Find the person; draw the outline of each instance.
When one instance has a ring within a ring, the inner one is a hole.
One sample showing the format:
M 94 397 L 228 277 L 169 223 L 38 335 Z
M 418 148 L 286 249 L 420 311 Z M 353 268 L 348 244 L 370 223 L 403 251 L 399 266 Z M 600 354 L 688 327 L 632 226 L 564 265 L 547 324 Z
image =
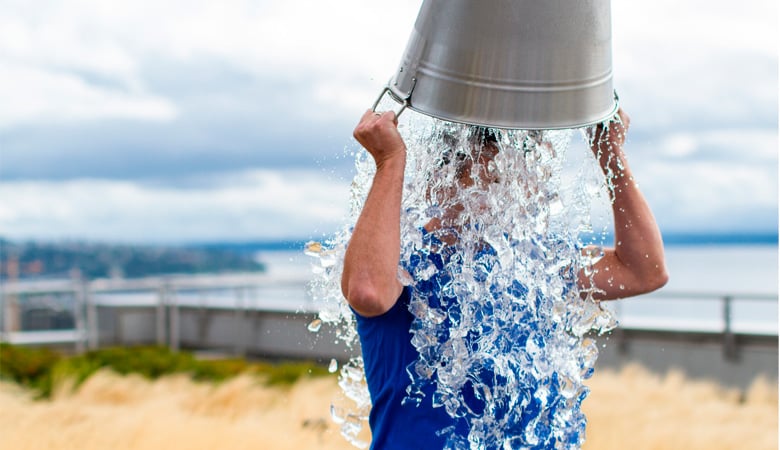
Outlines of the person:
M 394 112 L 377 113 L 368 109 L 355 128 L 354 137 L 373 158 L 376 168 L 370 189 L 346 249 L 341 284 L 342 291 L 355 315 L 363 354 L 366 377 L 372 404 L 369 422 L 372 433 L 371 449 L 435 449 L 444 447 L 448 437 L 441 430 L 462 435 L 468 434 L 468 424 L 447 414 L 444 407 L 432 407 L 430 385 L 420 406 L 404 401 L 409 383 L 406 367 L 417 359 L 418 353 L 410 341 L 410 327 L 414 318 L 408 309 L 411 292 L 398 280 L 402 198 L 406 160 L 406 146 L 397 128 L 397 119 Z M 612 203 L 616 246 L 603 250 L 603 256 L 593 265 L 591 274 L 579 273 L 577 283 L 582 292 L 590 292 L 596 300 L 610 300 L 647 293 L 663 286 L 668 278 L 664 260 L 662 238 L 650 208 L 634 180 L 623 149 L 630 118 L 621 108 L 614 119 L 593 129 L 591 148 L 606 176 L 612 177 Z M 441 221 L 434 219 L 424 227 L 431 232 L 442 226 Z M 461 177 L 463 184 L 486 178 L 481 174 L 477 177 Z M 495 152 L 494 146 L 486 145 L 487 149 Z

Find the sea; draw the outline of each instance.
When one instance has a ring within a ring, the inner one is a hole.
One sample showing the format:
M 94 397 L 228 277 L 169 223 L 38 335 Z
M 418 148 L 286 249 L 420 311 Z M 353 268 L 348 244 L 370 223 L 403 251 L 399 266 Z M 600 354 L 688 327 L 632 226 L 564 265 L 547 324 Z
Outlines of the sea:
M 717 332 L 729 330 L 738 333 L 778 336 L 778 248 L 776 238 L 768 242 L 730 243 L 674 242 L 665 246 L 665 253 L 670 279 L 666 286 L 656 292 L 636 297 L 601 303 L 614 313 L 620 327 L 638 329 Z M 256 259 L 266 265 L 266 274 L 247 292 L 228 287 L 220 280 L 210 281 L 198 275 L 184 276 L 207 284 L 207 293 L 202 289 L 178 290 L 173 300 L 178 304 L 234 309 L 243 308 L 282 311 L 316 312 L 320 307 L 312 299 L 307 285 L 314 277 L 313 267 L 314 259 L 303 253 L 304 242 L 281 245 L 248 246 Z M 159 289 L 148 287 L 133 291 L 94 292 L 90 297 L 95 303 L 110 306 L 150 306 L 159 303 Z M 72 310 L 73 299 L 68 296 L 55 297 L 44 295 L 25 297 L 36 302 L 35 307 L 48 307 L 54 310 Z M 20 283 L 34 290 L 41 287 L 40 282 Z M 52 307 L 52 301 L 60 302 Z
M 728 326 L 731 331 L 754 334 L 778 335 L 778 247 L 776 243 L 736 243 L 718 244 L 696 243 L 677 243 L 665 246 L 665 255 L 670 278 L 666 286 L 651 294 L 603 303 L 615 313 L 620 327 L 721 332 Z M 303 254 L 302 250 L 263 250 L 257 252 L 256 258 L 265 264 L 270 275 L 311 274 L 313 259 Z M 291 304 L 306 301 L 293 297 L 306 295 L 303 289 L 287 296 Z

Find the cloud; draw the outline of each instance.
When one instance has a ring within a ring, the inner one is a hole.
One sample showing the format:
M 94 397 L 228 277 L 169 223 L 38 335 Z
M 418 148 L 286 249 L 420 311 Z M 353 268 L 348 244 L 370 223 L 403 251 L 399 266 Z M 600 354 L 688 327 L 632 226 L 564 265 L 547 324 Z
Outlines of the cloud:
M 667 231 L 710 231 L 725 232 L 734 230 L 768 232 L 777 231 L 778 203 L 777 153 L 778 143 L 777 130 L 757 129 L 723 129 L 699 130 L 647 136 L 643 139 L 633 139 L 630 132 L 626 149 L 633 171 L 652 207 L 660 225 Z
M 89 81 L 104 85 L 102 96 L 135 94 L 162 97 L 164 93 L 145 93 L 154 61 L 165 61 L 168 68 L 175 67 L 177 78 L 198 77 L 182 69 L 203 62 L 223 66 L 265 82 L 275 79 L 289 83 L 288 89 L 272 91 L 265 97 L 243 100 L 274 105 L 278 99 L 289 98 L 291 93 L 299 93 L 290 109 L 304 111 L 308 102 L 311 110 L 323 107 L 352 110 L 357 104 L 355 97 L 377 89 L 379 83 L 371 79 L 388 77 L 394 69 L 405 43 L 395 32 L 376 33 L 377 29 L 392 27 L 408 33 L 420 1 L 400 1 L 378 13 L 375 6 L 359 0 L 347 0 L 334 4 L 311 0 L 257 2 L 236 0 L 217 4 L 203 3 L 194 8 L 191 2 L 141 0 L 134 2 L 110 2 L 95 0 L 52 1 L 45 2 L 14 2 L 0 14 L 0 66 L 11 65 L 14 73 L 4 75 L 14 88 L 29 94 L 48 86 L 47 95 L 60 92 L 64 100 L 87 100 L 81 106 L 81 114 L 72 115 L 67 101 L 55 102 L 48 106 L 48 111 L 75 118 L 88 119 L 115 117 L 117 108 L 100 108 L 88 88 Z M 0 118 L 6 118 L 6 124 L 51 118 L 54 114 L 41 115 L 19 113 L 4 101 L 0 106 Z M 14 74 L 34 73 L 37 77 L 27 80 Z M 336 87 L 344 95 L 322 95 Z M 175 99 L 167 98 L 169 111 L 176 109 Z M 215 85 L 203 85 L 202 90 L 212 90 Z
M 688 161 L 733 161 L 743 164 L 747 163 L 764 169 L 769 165 L 776 165 L 778 161 L 777 149 L 779 144 L 776 130 L 758 128 L 760 129 L 720 129 L 673 132 L 639 144 L 643 152 L 654 152 L 654 158 L 660 159 L 673 160 L 679 164 Z
M 711 162 L 703 162 L 689 165 L 680 165 L 656 163 L 643 167 L 641 180 L 653 180 L 652 183 L 640 182 L 643 189 L 663 230 L 693 232 L 699 231 L 726 232 L 737 230 L 757 232 L 777 231 L 777 191 L 776 166 L 769 170 L 759 170 L 748 164 L 733 164 L 728 166 Z M 672 192 L 668 186 L 677 187 Z
M 112 118 L 158 121 L 174 120 L 178 112 L 176 106 L 163 95 L 147 92 L 138 74 L 138 61 L 119 43 L 104 36 L 95 36 L 83 23 L 67 21 L 67 17 L 73 15 L 73 11 L 56 2 L 48 2 L 47 6 L 22 2 L 12 2 L 0 12 L 0 95 L 4 100 L 0 106 L 0 129 L 32 123 L 76 122 Z
M 691 233 L 704 232 L 726 233 L 734 231 L 768 233 L 777 232 L 778 202 L 777 155 L 778 137 L 776 132 L 760 129 L 726 129 L 683 133 L 660 134 L 651 138 L 636 139 L 630 129 L 625 150 L 634 177 L 651 207 L 662 231 Z M 576 196 L 581 184 L 590 185 L 593 179 L 601 184 L 602 177 L 592 156 L 585 148 L 585 144 L 575 137 L 567 150 L 563 176 L 566 190 L 572 189 Z M 593 201 L 591 217 L 595 230 L 610 228 L 612 219 L 606 190 L 601 190 Z M 574 187 L 567 185 L 574 181 Z M 574 201 L 581 201 L 575 196 Z
M 40 122 L 53 123 L 62 123 L 111 118 L 118 118 L 160 122 L 167 122 L 176 118 L 178 111 L 174 104 L 164 97 L 142 93 L 123 92 L 89 84 L 73 74 L 44 71 L 29 67 L 4 65 L 0 67 L 0 95 L 6 107 L 0 107 L 0 128 L 12 127 L 19 124 Z M 23 90 L 18 86 L 26 86 Z
M 61 179 L 87 177 L 126 179 L 185 176 L 189 173 L 234 171 L 244 168 L 309 167 L 325 164 L 347 167 L 338 157 L 349 143 L 354 120 L 372 103 L 386 77 L 394 71 L 420 1 L 400 1 L 378 14 L 376 6 L 357 0 L 328 4 L 311 0 L 255 2 L 238 0 L 195 7 L 189 2 L 68 0 L 37 3 L 14 1 L 0 12 L 0 134 L 3 143 L 0 175 L 5 179 Z
M 300 215 L 254 198 L 259 193 L 288 192 L 287 204 L 335 202 L 334 212 L 347 203 L 346 188 L 352 165 L 344 150 L 353 148 L 352 126 L 397 67 L 422 0 L 399 0 L 390 5 L 375 1 L 239 0 L 195 4 L 185 0 L 124 2 L 104 0 L 7 0 L 0 11 L 0 193 L 3 199 L 0 229 L 19 236 L 85 236 L 113 239 L 151 240 L 278 235 L 283 232 L 310 234 L 304 228 L 318 222 L 334 224 L 323 211 Z M 751 0 L 741 3 L 660 0 L 655 2 L 612 2 L 614 83 L 632 120 L 628 151 L 635 171 L 665 228 L 777 228 L 777 3 L 767 0 Z M 315 182 L 271 182 L 275 171 L 300 180 L 313 173 Z M 321 180 L 324 170 L 334 171 L 334 180 Z
M 624 2 L 611 3 L 612 11 L 613 41 L 618 56 L 627 56 L 636 45 L 651 44 L 664 47 L 663 50 L 676 48 L 680 51 L 694 47 L 754 53 L 775 58 L 777 51 L 777 22 L 778 4 L 772 0 L 752 0 L 731 8 L 726 7 L 733 4 L 724 1 L 690 0 L 682 3 L 671 0 L 660 0 L 639 4 Z M 669 52 L 668 59 L 676 63 L 697 59 L 700 55 L 693 54 L 681 55 Z
M 641 126 L 656 132 L 725 127 L 763 127 L 777 129 L 777 40 L 778 3 L 768 0 L 752 0 L 737 7 L 725 2 L 708 2 L 700 0 L 681 2 L 661 0 L 654 2 L 613 2 L 613 54 L 615 85 L 621 95 L 621 100 L 637 115 L 641 113 Z
M 120 121 L 97 121 L 76 128 L 64 125 L 32 126 L 15 130 L 2 137 L 3 145 L 0 168 L 0 178 L 4 180 L 58 180 L 88 177 L 121 180 L 175 179 L 212 172 L 221 173 L 247 169 L 316 169 L 320 167 L 338 168 L 346 173 L 350 164 L 340 158 L 349 142 L 349 131 L 294 121 L 269 129 L 264 121 L 249 116 L 227 115 L 203 116 L 182 118 L 172 124 L 156 124 Z
M 136 242 L 187 242 L 221 240 L 229 241 L 277 238 L 298 238 L 333 232 L 344 222 L 348 184 L 317 171 L 248 171 L 226 174 L 218 179 L 193 180 L 189 186 L 144 185 L 123 181 L 80 179 L 55 182 L 34 182 L 24 181 L 0 183 L 0 195 L 4 200 L 0 207 L 0 236 L 14 238 L 63 239 L 88 237 L 93 240 Z

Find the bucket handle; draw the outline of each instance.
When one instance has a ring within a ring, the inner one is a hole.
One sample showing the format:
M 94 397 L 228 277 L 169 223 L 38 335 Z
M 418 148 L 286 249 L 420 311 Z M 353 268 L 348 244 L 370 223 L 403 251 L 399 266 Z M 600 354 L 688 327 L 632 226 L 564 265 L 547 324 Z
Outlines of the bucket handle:
M 373 104 L 372 111 L 376 111 L 376 109 L 384 95 L 388 93 L 393 100 L 402 105 L 400 109 L 395 113 L 397 119 L 401 114 L 410 104 L 411 97 L 415 87 L 417 79 L 412 77 L 412 86 L 410 90 L 407 95 L 403 98 L 401 98 L 390 88 L 389 84 L 384 87 L 380 93 L 379 96 Z

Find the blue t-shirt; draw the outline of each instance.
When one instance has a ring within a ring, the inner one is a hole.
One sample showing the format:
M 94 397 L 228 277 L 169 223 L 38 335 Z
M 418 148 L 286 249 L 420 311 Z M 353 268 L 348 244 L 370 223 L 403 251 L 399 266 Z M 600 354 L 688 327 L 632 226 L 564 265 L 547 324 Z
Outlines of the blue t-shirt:
M 584 434 L 585 418 L 579 408 L 588 390 L 575 379 L 562 380 L 546 354 L 572 354 L 567 368 L 576 363 L 582 371 L 588 369 L 580 340 L 572 337 L 551 315 L 555 309 L 546 294 L 537 287 L 532 291 L 517 279 L 491 277 L 499 260 L 491 245 L 480 245 L 466 265 L 455 246 L 442 246 L 434 234 L 423 232 L 423 247 L 401 263 L 415 281 L 415 285 L 405 287 L 395 305 L 383 315 L 367 318 L 357 315 L 357 329 L 361 341 L 366 378 L 373 405 L 369 420 L 373 436 L 371 449 L 396 450 L 463 448 L 476 443 L 483 449 L 524 448 L 538 450 L 554 448 L 580 448 Z M 561 299 L 577 298 L 575 273 L 570 269 L 564 273 L 556 267 L 557 272 L 546 271 L 550 285 L 562 287 Z M 465 369 L 469 373 L 461 385 L 443 383 L 444 389 L 436 391 L 442 371 L 449 375 Z M 525 243 L 532 258 L 542 261 L 550 241 Z M 477 295 L 465 311 L 458 295 Z M 480 287 L 480 291 L 462 294 L 464 281 Z M 469 319 L 465 334 L 451 332 L 464 322 L 465 313 Z M 459 345 L 456 354 L 447 346 L 451 341 Z M 429 320 L 434 309 L 445 315 Z M 563 386 L 571 391 L 564 396 L 559 392 Z
M 414 316 L 409 311 L 411 288 L 407 286 L 393 307 L 382 315 L 369 318 L 355 314 L 361 343 L 366 378 L 372 403 L 369 422 L 372 433 L 371 450 L 432 450 L 444 448 L 448 435 L 437 435 L 438 431 L 454 426 L 454 432 L 464 436 L 468 434 L 467 421 L 452 419 L 443 408 L 434 408 L 432 404 L 433 385 L 428 386 L 424 397 L 419 405 L 403 402 L 410 379 L 406 369 L 417 360 L 418 353 L 411 343 L 410 327 Z

